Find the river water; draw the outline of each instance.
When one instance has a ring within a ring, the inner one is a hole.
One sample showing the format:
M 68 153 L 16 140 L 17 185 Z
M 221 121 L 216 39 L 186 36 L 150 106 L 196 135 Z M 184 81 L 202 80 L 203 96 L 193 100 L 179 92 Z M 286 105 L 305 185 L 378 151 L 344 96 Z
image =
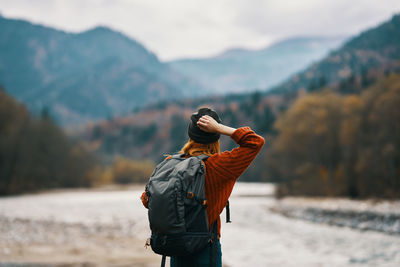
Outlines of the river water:
M 288 267 L 347 266 L 396 267 L 400 266 L 400 237 L 376 232 L 362 232 L 358 230 L 325 225 L 287 218 L 272 212 L 268 208 L 276 203 L 272 196 L 273 186 L 268 184 L 253 184 L 237 183 L 230 200 L 231 206 L 231 217 L 232 223 L 226 224 L 222 213 L 222 249 L 224 265 L 231 267 L 254 266 Z M 146 209 L 143 208 L 139 199 L 142 190 L 137 189 L 116 191 L 77 191 L 55 192 L 0 198 L 0 215 L 4 218 L 14 218 L 32 220 L 44 220 L 65 223 L 78 223 L 90 226 L 109 225 L 117 225 L 144 241 L 150 234 L 148 227 Z

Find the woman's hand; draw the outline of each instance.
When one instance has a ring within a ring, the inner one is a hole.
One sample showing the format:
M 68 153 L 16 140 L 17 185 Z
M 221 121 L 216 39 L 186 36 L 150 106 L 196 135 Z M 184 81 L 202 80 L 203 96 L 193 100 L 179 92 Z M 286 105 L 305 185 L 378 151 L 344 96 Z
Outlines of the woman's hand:
M 198 120 L 197 125 L 200 129 L 206 132 L 223 134 L 226 135 L 232 135 L 232 133 L 237 129 L 229 127 L 219 123 L 209 115 L 204 115 Z
M 213 133 L 218 133 L 219 127 L 219 123 L 209 115 L 204 115 L 198 120 L 197 125 L 202 131 Z

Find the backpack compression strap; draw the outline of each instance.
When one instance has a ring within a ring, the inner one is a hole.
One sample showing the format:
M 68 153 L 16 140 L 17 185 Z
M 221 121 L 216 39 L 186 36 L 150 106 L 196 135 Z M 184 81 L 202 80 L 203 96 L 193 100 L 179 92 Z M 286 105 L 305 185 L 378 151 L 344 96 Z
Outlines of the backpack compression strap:
M 230 211 L 229 200 L 228 200 L 225 208 L 226 210 L 226 223 L 231 223 L 230 216 Z
M 162 255 L 161 267 L 165 267 L 166 259 L 166 255 Z

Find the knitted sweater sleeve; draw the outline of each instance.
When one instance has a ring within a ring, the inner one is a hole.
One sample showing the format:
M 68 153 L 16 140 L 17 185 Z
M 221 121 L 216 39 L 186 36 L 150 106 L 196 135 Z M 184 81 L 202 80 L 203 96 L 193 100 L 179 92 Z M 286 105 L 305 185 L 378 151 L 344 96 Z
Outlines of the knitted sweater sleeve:
M 248 127 L 242 127 L 235 130 L 231 137 L 239 146 L 230 151 L 227 151 L 213 155 L 207 159 L 207 166 L 209 170 L 211 166 L 211 169 L 215 172 L 215 176 L 220 179 L 229 180 L 236 180 L 246 169 L 251 163 L 264 145 L 265 141 L 263 137 L 257 134 L 252 130 Z

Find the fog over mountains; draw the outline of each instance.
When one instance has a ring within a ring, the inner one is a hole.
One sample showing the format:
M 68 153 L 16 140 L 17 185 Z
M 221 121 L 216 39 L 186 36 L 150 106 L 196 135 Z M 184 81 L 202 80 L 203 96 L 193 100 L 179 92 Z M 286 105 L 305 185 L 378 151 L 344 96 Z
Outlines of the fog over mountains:
M 273 44 L 260 50 L 232 49 L 214 57 L 203 59 L 186 59 L 171 61 L 170 65 L 178 71 L 188 76 L 198 80 L 202 85 L 212 90 L 213 92 L 224 93 L 251 91 L 258 89 L 264 90 L 281 82 L 290 76 L 306 67 L 311 63 L 322 58 L 331 50 L 340 46 L 346 37 L 297 37 L 287 39 Z

